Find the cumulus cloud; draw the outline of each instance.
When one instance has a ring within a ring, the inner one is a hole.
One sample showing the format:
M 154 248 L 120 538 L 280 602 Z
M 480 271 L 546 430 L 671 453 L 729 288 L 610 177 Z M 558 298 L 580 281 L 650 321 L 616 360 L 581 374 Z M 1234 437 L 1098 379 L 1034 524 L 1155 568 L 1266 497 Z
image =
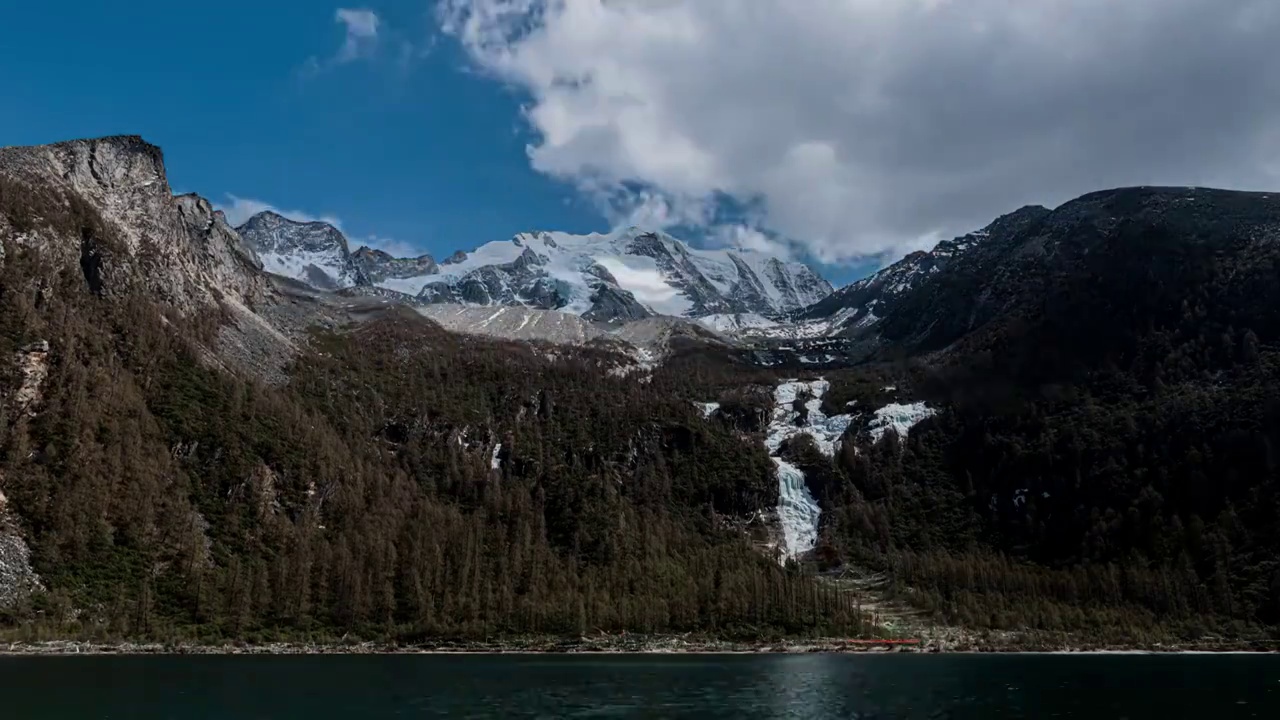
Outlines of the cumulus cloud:
M 316 215 L 297 210 L 283 210 L 269 203 L 259 200 L 241 197 L 228 193 L 224 203 L 215 203 L 215 208 L 222 211 L 226 217 L 228 224 L 234 227 L 241 225 L 251 217 L 261 212 L 273 212 L 283 217 L 300 222 L 325 222 L 341 230 L 342 226 L 340 219 L 330 214 Z
M 716 245 L 750 251 L 762 252 L 786 260 L 792 259 L 792 248 L 787 242 L 747 224 L 732 224 L 726 223 L 715 226 L 710 234 L 710 241 Z
M 439 0 L 438 20 L 480 70 L 527 95 L 525 117 L 535 136 L 527 151 L 532 167 L 609 199 L 621 217 L 633 210 L 659 225 L 675 213 L 711 222 L 698 208 L 724 195 L 759 208 L 753 229 L 781 234 L 828 263 L 890 255 L 979 227 L 997 215 L 1027 203 L 1054 204 L 1091 190 L 1132 183 L 1264 188 L 1280 186 L 1280 54 L 1273 49 L 1280 32 L 1280 4 L 1270 0 L 559 0 Z
M 615 227 L 635 226 L 651 230 L 662 230 L 682 226 L 699 226 L 710 222 L 713 209 L 710 203 L 702 199 L 676 196 L 646 189 L 635 190 L 623 187 L 613 187 L 597 183 L 588 183 L 582 187 L 588 192 Z

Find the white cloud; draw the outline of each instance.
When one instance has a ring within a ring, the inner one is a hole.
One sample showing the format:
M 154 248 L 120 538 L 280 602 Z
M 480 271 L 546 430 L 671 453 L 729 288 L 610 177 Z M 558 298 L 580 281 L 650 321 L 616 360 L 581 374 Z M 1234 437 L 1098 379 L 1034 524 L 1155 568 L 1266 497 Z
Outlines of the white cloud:
M 758 227 L 795 240 L 823 261 L 839 261 L 904 252 L 927 239 L 961 234 L 1026 203 L 1056 204 L 1093 189 L 1130 184 L 1200 184 L 1250 188 L 1280 181 L 1280 56 L 1272 46 L 1280 31 L 1280 3 L 1268 0 L 586 0 L 439 0 L 439 21 L 481 70 L 527 94 L 525 117 L 536 136 L 528 151 L 532 167 L 614 201 L 615 215 L 661 223 L 684 214 L 711 222 L 711 214 L 697 211 L 722 194 L 760 208 Z M 647 188 L 638 196 L 623 188 Z
M 283 217 L 302 222 L 325 222 L 341 230 L 343 225 L 338 218 L 330 214 L 314 215 L 303 211 L 293 210 L 282 210 L 271 204 L 256 199 L 244 198 L 228 193 L 226 203 L 215 203 L 215 209 L 222 211 L 225 215 L 228 223 L 233 227 L 241 225 L 251 217 L 261 212 L 273 212 Z
M 416 257 L 422 253 L 414 244 L 406 242 L 374 235 L 370 235 L 363 239 L 363 244 L 375 249 L 381 250 L 395 257 Z M 353 244 L 352 249 L 356 249 Z
M 298 210 L 284 210 L 264 201 L 227 194 L 225 203 L 215 203 L 215 209 L 222 211 L 225 215 L 228 223 L 233 227 L 241 225 L 254 215 L 263 212 L 273 212 L 283 217 L 300 222 L 325 222 L 343 232 L 343 223 L 339 218 L 331 214 L 318 215 Z M 412 243 L 371 234 L 362 238 L 348 237 L 349 246 L 353 251 L 361 244 L 386 252 L 395 257 L 415 257 L 421 254 L 421 250 Z
M 663 230 L 678 226 L 698 226 L 708 224 L 713 208 L 711 204 L 701 199 L 675 196 L 650 190 L 628 191 L 616 187 L 595 186 L 585 187 L 615 228 L 636 226 L 646 230 Z
M 789 244 L 747 224 L 726 224 L 715 227 L 711 234 L 711 241 L 721 246 L 765 253 L 786 260 L 792 259 L 793 253 Z
M 360 60 L 368 60 L 376 57 L 382 44 L 382 21 L 374 11 L 367 9 L 357 9 L 342 8 L 335 10 L 334 21 L 344 27 L 344 36 L 343 43 L 332 57 L 323 60 L 315 56 L 308 58 L 303 65 L 301 70 L 303 77 L 312 76 L 331 68 Z M 407 67 L 412 60 L 413 48 L 412 43 L 403 43 L 401 49 L 398 64 L 402 67 Z
M 343 8 L 336 11 L 335 20 L 345 26 L 345 40 L 335 59 L 336 63 L 343 63 L 370 56 L 375 52 L 378 43 L 380 19 L 374 11 L 367 9 L 349 9 Z

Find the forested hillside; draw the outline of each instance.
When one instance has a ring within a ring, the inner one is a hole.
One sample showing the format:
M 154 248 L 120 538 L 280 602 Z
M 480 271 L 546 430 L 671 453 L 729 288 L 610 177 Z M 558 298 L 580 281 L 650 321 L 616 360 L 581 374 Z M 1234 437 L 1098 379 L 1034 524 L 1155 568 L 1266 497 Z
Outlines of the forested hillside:
M 492 342 L 446 333 L 414 312 L 392 308 L 365 322 L 309 331 L 281 386 L 226 368 L 213 349 L 232 320 L 226 302 L 183 312 L 149 292 L 115 226 L 76 194 L 5 180 L 0 188 L 4 257 L 0 275 L 0 356 L 5 357 L 0 444 L 5 520 L 30 547 L 30 564 L 42 588 L 2 611 L 9 635 L 254 639 L 357 636 L 400 640 L 607 632 L 712 632 L 729 636 L 861 633 L 854 601 L 778 565 L 739 528 L 776 501 L 777 489 L 765 452 L 729 429 L 706 422 L 668 378 L 644 383 L 617 373 L 618 358 L 602 351 Z M 62 255 L 28 242 L 32 234 L 77 246 Z
M 888 570 L 912 600 L 963 624 L 1141 635 L 1171 628 L 1180 635 L 1270 633 L 1280 621 L 1280 481 L 1275 448 L 1280 442 L 1280 203 L 1264 195 L 1181 189 L 1127 189 L 1087 196 L 1064 206 L 1014 237 L 974 249 L 899 304 L 880 326 L 883 339 L 916 360 L 879 368 L 902 379 L 903 389 L 946 409 L 902 438 L 888 438 L 870 453 L 857 454 L 847 445 L 823 491 L 830 513 L 826 538 L 839 553 Z M 875 404 L 867 367 L 834 375 L 833 404 L 855 396 Z

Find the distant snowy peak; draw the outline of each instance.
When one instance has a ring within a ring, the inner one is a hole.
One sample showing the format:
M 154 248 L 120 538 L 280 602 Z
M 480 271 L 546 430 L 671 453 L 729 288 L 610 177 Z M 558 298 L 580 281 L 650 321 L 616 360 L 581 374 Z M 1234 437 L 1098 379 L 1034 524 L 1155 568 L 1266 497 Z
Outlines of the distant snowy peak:
M 669 235 L 630 228 L 606 234 L 575 235 L 552 232 L 524 233 L 506 241 L 488 243 L 469 253 L 458 253 L 440 265 L 439 272 L 400 282 L 394 289 L 415 294 L 426 302 L 456 302 L 481 305 L 516 304 L 564 311 L 601 321 L 632 320 L 654 315 L 697 318 L 715 314 L 752 313 L 777 317 L 823 297 L 831 291 L 830 285 L 806 266 L 750 251 L 695 249 Z
M 332 225 L 322 222 L 300 222 L 288 219 L 274 212 L 266 211 L 253 216 L 236 230 L 240 236 L 258 255 L 266 271 L 298 280 L 322 289 L 338 289 L 360 284 L 360 274 L 351 256 L 345 236 Z
M 507 241 L 490 242 L 470 252 L 459 251 L 439 263 L 427 255 L 407 260 L 364 247 L 351 254 L 341 233 L 328 224 L 292 222 L 273 213 L 261 213 L 239 228 L 247 243 L 257 251 L 266 270 L 327 289 L 363 285 L 412 296 L 424 304 L 448 303 L 469 306 L 518 306 L 559 311 L 602 322 L 631 321 L 659 315 L 694 318 L 746 315 L 767 322 L 821 300 L 831 292 L 831 286 L 807 266 L 753 251 L 732 249 L 696 249 L 665 233 L 651 233 L 632 228 L 604 234 L 575 235 L 555 232 L 522 233 Z

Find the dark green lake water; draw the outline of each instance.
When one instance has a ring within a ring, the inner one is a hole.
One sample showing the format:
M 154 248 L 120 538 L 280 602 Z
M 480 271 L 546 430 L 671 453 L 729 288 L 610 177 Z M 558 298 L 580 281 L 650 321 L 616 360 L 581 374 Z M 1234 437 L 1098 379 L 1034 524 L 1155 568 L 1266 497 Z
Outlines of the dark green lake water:
M 0 717 L 22 720 L 33 718 L 396 718 L 429 717 L 468 718 L 984 718 L 1209 718 L 1280 718 L 1280 656 L 1170 656 L 906 655 L 878 656 L 834 655 L 748 656 L 284 656 L 0 657 Z

